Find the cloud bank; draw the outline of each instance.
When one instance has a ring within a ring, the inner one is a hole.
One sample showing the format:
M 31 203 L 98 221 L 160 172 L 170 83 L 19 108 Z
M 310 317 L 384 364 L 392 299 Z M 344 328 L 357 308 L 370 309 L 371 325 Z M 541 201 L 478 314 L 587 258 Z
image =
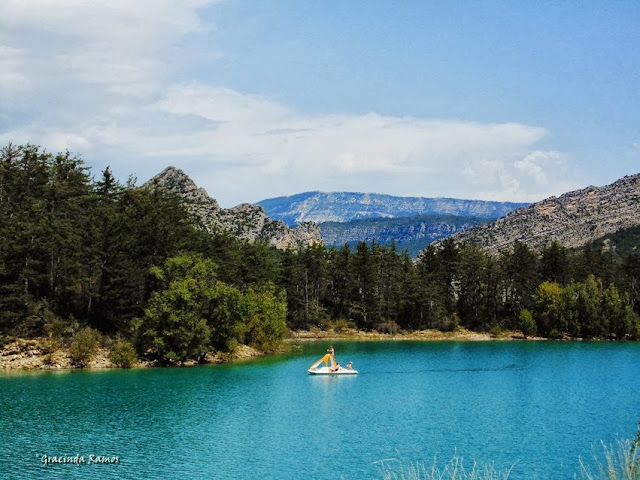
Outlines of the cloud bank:
M 169 164 L 183 169 L 224 206 L 310 190 L 338 191 L 345 190 L 421 196 L 438 196 L 532 202 L 576 187 L 567 181 L 570 163 L 562 152 L 540 148 L 548 133 L 544 128 L 516 123 L 485 124 L 468 121 L 390 116 L 377 113 L 373 104 L 370 113 L 321 115 L 300 111 L 259 94 L 239 91 L 231 86 L 218 85 L 206 76 L 191 74 L 205 57 L 213 69 L 224 55 L 208 40 L 217 27 L 201 14 L 207 9 L 215 15 L 215 2 L 174 0 L 89 2 L 77 0 L 36 0 L 27 3 L 18 0 L 0 3 L 0 112 L 0 143 L 35 143 L 54 151 L 68 149 L 80 155 L 97 170 L 109 164 L 122 178 L 134 173 L 143 182 Z M 253 91 L 261 91 L 258 78 Z

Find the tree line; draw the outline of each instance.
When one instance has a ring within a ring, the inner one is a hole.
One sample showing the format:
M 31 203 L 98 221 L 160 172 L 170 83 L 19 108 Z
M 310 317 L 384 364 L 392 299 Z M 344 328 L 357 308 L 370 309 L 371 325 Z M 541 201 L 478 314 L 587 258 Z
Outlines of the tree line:
M 0 163 L 0 333 L 23 336 L 36 336 L 88 328 L 133 341 L 138 351 L 166 362 L 182 362 L 188 358 L 202 358 L 206 352 L 231 350 L 237 343 L 251 343 L 265 350 L 273 349 L 289 329 L 352 327 L 390 332 L 430 328 L 449 330 L 461 326 L 475 330 L 517 329 L 529 336 L 636 339 L 638 335 L 640 255 L 634 251 L 621 259 L 613 249 L 591 244 L 576 252 L 553 243 L 536 252 L 520 242 L 496 257 L 476 247 L 445 240 L 438 248 L 430 246 L 415 259 L 395 248 L 361 242 L 355 247 L 328 248 L 318 244 L 299 251 L 279 251 L 264 244 L 239 241 L 224 231 L 214 235 L 204 233 L 177 198 L 161 190 L 139 187 L 132 178 L 123 186 L 107 167 L 96 180 L 80 158 L 68 152 L 53 154 L 33 145 L 2 147 Z

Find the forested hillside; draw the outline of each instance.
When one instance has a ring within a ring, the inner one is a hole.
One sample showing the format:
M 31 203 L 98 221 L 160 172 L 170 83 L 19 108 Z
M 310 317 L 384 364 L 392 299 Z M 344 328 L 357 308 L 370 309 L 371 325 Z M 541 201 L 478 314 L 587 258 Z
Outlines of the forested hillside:
M 414 258 L 433 241 L 440 240 L 467 229 L 486 223 L 487 219 L 476 217 L 429 215 L 424 216 L 389 218 L 376 218 L 357 220 L 346 222 L 324 222 L 319 225 L 323 241 L 330 246 L 341 246 L 345 244 L 355 247 L 359 241 L 364 241 L 368 243 L 375 242 L 381 245 L 390 246 L 395 244 L 398 251 L 407 250 L 410 256 Z
M 624 339 L 638 337 L 640 302 L 640 255 L 634 252 L 622 259 L 613 250 L 590 247 L 575 253 L 554 242 L 536 252 L 520 242 L 495 257 L 476 247 L 445 240 L 439 249 L 428 247 L 415 262 L 405 253 L 398 253 L 395 248 L 360 242 L 355 250 L 314 245 L 298 250 L 278 250 L 264 243 L 239 240 L 224 232 L 212 235 L 198 228 L 178 198 L 162 190 L 120 184 L 107 168 L 95 179 L 79 158 L 68 153 L 50 154 L 34 146 L 17 147 L 9 145 L 1 149 L 0 168 L 0 340 L 8 336 L 46 336 L 68 342 L 89 329 L 133 343 L 138 354 L 165 363 L 181 363 L 188 359 L 203 360 L 207 352 L 232 350 L 239 343 L 251 344 L 264 351 L 275 349 L 288 329 L 353 327 L 390 332 L 431 328 L 449 330 L 462 326 L 477 330 L 518 329 L 529 335 Z

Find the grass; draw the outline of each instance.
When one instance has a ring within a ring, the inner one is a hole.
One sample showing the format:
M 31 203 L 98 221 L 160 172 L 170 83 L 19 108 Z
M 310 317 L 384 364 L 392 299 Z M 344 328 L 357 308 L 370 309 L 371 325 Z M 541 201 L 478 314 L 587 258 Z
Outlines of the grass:
M 640 480 L 640 446 L 639 442 L 640 434 L 640 429 L 637 436 L 633 441 L 629 440 L 619 440 L 614 446 L 602 444 L 602 449 L 603 453 L 600 455 L 594 455 L 594 467 L 589 467 L 580 459 L 581 469 L 581 478 L 587 480 Z
M 395 459 L 384 460 L 377 462 L 382 480 L 508 480 L 514 467 L 507 469 L 499 470 L 492 464 L 485 464 L 473 462 L 468 467 L 461 456 L 456 456 L 446 464 L 441 466 L 436 458 L 429 466 L 423 462 L 408 463 L 404 461 Z M 589 465 L 580 459 L 581 471 L 575 475 L 573 479 L 590 480 L 640 480 L 640 423 L 637 437 L 633 440 L 619 440 L 615 445 L 607 445 L 601 442 L 601 451 L 593 454 L 593 462 Z M 521 471 L 518 476 L 522 478 Z
M 502 480 L 508 480 L 512 469 L 499 470 L 494 466 L 490 464 L 481 464 L 474 462 L 469 466 L 465 465 L 463 457 L 459 456 L 455 456 L 450 462 L 443 466 L 438 465 L 437 459 L 435 457 L 430 466 L 423 462 L 407 463 L 393 459 L 378 462 L 381 472 L 383 480 Z

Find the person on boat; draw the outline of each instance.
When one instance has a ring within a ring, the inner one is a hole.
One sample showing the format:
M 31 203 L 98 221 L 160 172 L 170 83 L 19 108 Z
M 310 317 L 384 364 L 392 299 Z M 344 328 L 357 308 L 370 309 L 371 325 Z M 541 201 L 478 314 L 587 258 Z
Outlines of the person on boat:
M 350 361 L 347 365 L 347 369 L 349 370 L 353 370 L 353 362 Z
M 333 345 L 328 347 L 327 351 L 330 356 L 332 364 L 333 365 L 337 364 L 337 362 L 335 358 L 335 353 Z M 333 367 L 332 366 L 331 371 L 335 371 L 336 369 L 337 368 Z
M 341 367 L 339 362 L 337 362 L 335 366 L 331 370 L 332 372 L 336 372 L 340 370 Z

